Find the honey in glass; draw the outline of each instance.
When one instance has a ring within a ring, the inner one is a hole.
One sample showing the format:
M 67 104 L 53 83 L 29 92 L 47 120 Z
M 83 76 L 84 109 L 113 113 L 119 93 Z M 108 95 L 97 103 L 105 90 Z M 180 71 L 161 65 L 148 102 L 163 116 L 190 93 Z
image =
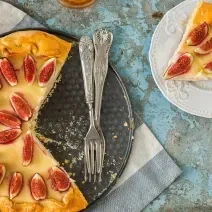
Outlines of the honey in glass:
M 82 8 L 87 7 L 91 5 L 95 2 L 97 1 L 95 0 L 57 0 L 58 2 L 67 7 L 76 8 Z

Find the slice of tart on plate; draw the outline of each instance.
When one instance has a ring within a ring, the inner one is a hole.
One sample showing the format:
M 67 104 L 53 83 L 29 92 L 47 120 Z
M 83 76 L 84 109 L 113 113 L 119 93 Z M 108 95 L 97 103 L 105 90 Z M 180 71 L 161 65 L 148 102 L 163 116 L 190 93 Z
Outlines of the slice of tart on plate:
M 212 79 L 212 4 L 204 1 L 198 2 L 188 23 L 186 30 L 180 43 L 178 47 L 170 61 L 166 70 L 164 74 L 164 79 L 167 80 L 171 79 L 172 80 L 181 80 L 192 81 L 205 80 Z
M 53 35 L 40 31 L 19 31 L 0 38 L 0 69 L 1 73 L 0 108 L 0 212 L 7 212 L 14 211 L 23 212 L 55 212 L 59 211 L 68 212 L 76 212 L 86 208 L 87 202 L 74 182 L 44 146 L 40 142 L 35 133 L 36 119 L 40 108 L 55 83 L 69 52 L 72 44 Z

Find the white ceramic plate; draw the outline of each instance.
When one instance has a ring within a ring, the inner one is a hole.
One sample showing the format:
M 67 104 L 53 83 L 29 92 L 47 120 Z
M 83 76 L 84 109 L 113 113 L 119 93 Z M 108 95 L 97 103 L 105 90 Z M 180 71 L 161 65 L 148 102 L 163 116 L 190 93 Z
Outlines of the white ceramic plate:
M 198 0 L 187 0 L 168 11 L 159 24 L 156 29 L 153 35 L 150 49 L 149 54 L 150 63 L 153 76 L 156 83 L 163 94 L 168 100 L 179 108 L 191 114 L 208 118 L 212 118 L 212 80 L 208 81 L 191 82 L 175 81 L 165 81 L 163 78 L 163 73 L 167 66 L 168 62 L 172 56 L 181 40 L 187 24 L 188 20 L 191 15 L 193 10 L 195 7 Z M 208 0 L 208 2 L 212 3 L 212 0 Z

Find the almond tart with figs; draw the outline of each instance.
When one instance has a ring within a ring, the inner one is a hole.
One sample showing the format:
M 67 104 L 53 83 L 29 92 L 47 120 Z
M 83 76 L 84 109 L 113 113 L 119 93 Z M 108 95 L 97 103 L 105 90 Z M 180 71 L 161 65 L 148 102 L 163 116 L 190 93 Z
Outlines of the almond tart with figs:
M 212 79 L 212 4 L 200 0 L 197 4 L 190 19 L 183 37 L 174 55 L 170 61 L 169 65 L 165 72 L 164 77 L 165 80 L 181 80 L 192 81 L 205 80 Z
M 48 151 L 40 142 L 35 134 L 36 119 L 40 108 L 54 84 L 64 64 L 71 47 L 70 43 L 50 34 L 39 31 L 19 31 L 0 38 L 0 69 L 1 73 L 0 108 L 0 212 L 55 212 L 59 211 L 68 212 L 76 212 L 86 208 L 87 202 L 74 182 Z

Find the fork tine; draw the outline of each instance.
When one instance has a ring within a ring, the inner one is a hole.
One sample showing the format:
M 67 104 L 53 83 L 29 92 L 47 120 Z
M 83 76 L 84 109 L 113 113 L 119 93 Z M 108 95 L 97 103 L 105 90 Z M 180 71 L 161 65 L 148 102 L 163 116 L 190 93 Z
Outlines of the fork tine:
M 89 182 L 91 182 L 91 171 L 89 174 Z
M 96 155 L 95 160 L 94 175 L 94 182 L 96 182 L 96 176 L 98 172 L 100 159 L 98 154 L 99 152 L 98 143 L 99 142 L 95 141 L 95 153 Z
M 100 172 L 99 175 L 98 182 L 100 183 L 102 181 L 102 177 L 101 176 L 102 172 Z
M 96 176 L 97 164 L 97 160 L 95 160 L 94 167 L 94 182 L 96 182 Z
M 101 141 L 102 141 L 101 144 L 101 160 L 100 167 L 99 178 L 98 182 L 101 182 L 102 180 L 102 175 L 103 165 L 105 154 L 105 140 L 104 136 L 102 132 L 102 130 L 100 130 L 99 133 L 100 133 Z
M 86 157 L 84 155 L 84 181 L 87 182 L 87 168 L 86 161 Z
M 103 162 L 104 158 L 102 154 L 102 148 L 100 148 L 101 155 L 100 156 L 101 159 L 100 164 L 100 168 L 98 173 L 99 175 L 98 182 L 100 183 L 102 180 L 102 170 Z
M 100 141 L 98 142 L 96 142 L 96 158 L 97 164 L 96 162 L 97 168 L 96 172 L 99 173 L 100 173 L 101 163 L 101 148 L 102 150 Z
M 91 173 L 94 174 L 94 160 L 95 162 L 94 157 L 94 145 L 92 141 L 90 143 L 90 155 L 91 169 Z
M 96 154 L 97 150 L 96 152 L 97 148 L 97 142 L 95 139 L 94 144 L 94 150 L 95 156 L 94 169 L 94 182 L 96 182 L 96 178 L 97 166 L 97 159 Z
M 89 149 L 89 144 L 86 143 L 86 140 L 84 146 L 85 161 L 86 165 L 85 165 L 87 168 L 88 173 L 91 173 L 90 156 Z
M 89 148 L 90 150 L 89 145 L 88 143 L 86 144 L 87 148 L 87 155 L 88 155 L 87 159 L 86 164 L 89 164 L 88 177 L 89 182 L 91 182 L 91 165 L 90 156 L 90 152 Z

